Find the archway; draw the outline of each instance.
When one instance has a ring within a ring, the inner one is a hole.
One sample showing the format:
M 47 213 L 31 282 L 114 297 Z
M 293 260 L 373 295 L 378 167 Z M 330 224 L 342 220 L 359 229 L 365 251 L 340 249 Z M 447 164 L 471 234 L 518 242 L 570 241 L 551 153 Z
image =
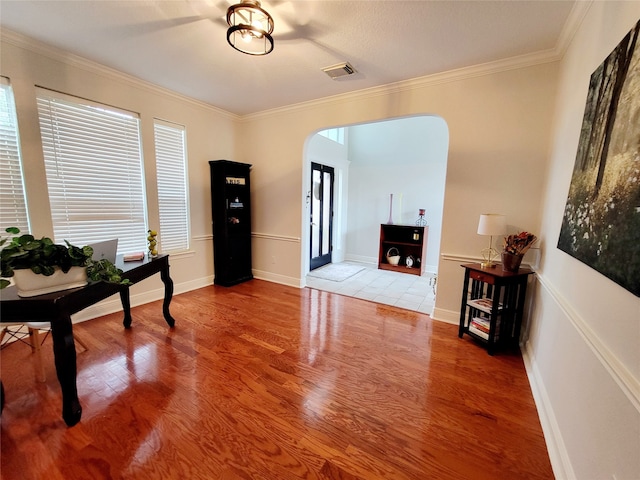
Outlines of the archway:
M 436 275 L 438 264 L 449 137 L 447 124 L 442 117 L 427 115 L 392 119 L 370 123 L 338 127 L 311 134 L 306 142 L 303 160 L 303 188 L 308 201 L 304 209 L 301 236 L 303 243 L 302 253 L 303 279 L 309 271 L 309 201 L 311 193 L 310 164 L 314 162 L 329 165 L 335 169 L 333 246 L 333 262 L 350 261 L 377 266 L 380 224 L 388 222 L 390 214 L 390 194 L 394 194 L 392 217 L 393 223 L 413 225 L 418 218 L 419 209 L 425 209 L 429 230 L 425 271 Z M 333 134 L 342 130 L 343 136 Z

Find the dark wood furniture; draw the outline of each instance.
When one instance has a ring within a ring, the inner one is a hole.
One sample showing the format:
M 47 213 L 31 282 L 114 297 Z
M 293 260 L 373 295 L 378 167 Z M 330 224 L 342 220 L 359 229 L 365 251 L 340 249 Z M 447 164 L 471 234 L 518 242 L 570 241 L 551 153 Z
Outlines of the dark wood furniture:
M 210 161 L 213 232 L 214 254 L 214 285 L 231 286 L 252 279 L 251 222 L 250 183 L 250 165 L 224 160 Z
M 394 225 L 386 224 L 381 224 L 380 229 L 378 268 L 380 269 L 420 275 L 423 273 L 425 267 L 427 238 L 428 234 L 428 227 L 424 226 Z M 395 249 L 400 257 L 398 265 L 391 264 L 387 259 L 387 255 L 390 249 Z
M 73 426 L 81 419 L 82 410 L 77 393 L 76 376 L 76 352 L 72 328 L 71 315 L 80 311 L 119 292 L 124 312 L 123 326 L 130 329 L 132 320 L 130 309 L 129 287 L 102 282 L 92 282 L 83 287 L 26 298 L 19 297 L 15 286 L 8 287 L 0 291 L 0 304 L 3 322 L 40 321 L 50 321 L 56 370 L 62 393 L 62 416 L 67 426 Z M 163 316 L 170 327 L 174 327 L 175 321 L 170 315 L 169 308 L 173 293 L 173 283 L 169 275 L 169 256 L 165 254 L 153 259 L 146 259 L 135 262 L 123 262 L 119 255 L 115 264 L 124 271 L 123 277 L 128 279 L 134 284 L 155 274 L 159 273 L 164 284 Z
M 528 276 L 534 273 L 530 268 L 522 267 L 516 272 L 503 271 L 500 264 L 493 268 L 482 268 L 480 264 L 462 264 L 465 270 L 458 336 L 462 338 L 465 333 L 486 345 L 489 354 L 492 355 L 500 347 L 518 347 L 527 285 Z

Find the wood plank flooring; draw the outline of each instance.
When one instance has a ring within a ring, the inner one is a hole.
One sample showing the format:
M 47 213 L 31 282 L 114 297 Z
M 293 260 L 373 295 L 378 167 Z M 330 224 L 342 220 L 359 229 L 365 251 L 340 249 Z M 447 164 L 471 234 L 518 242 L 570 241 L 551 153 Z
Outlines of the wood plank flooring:
M 1 372 L 7 399 L 1 422 L 1 479 L 279 479 L 548 479 L 554 477 L 521 356 L 508 352 L 491 357 L 470 339 L 458 339 L 456 326 L 432 321 L 428 315 L 311 289 L 298 289 L 255 280 L 229 288 L 211 286 L 174 297 L 171 308 L 177 326 L 170 330 L 162 318 L 160 301 L 132 309 L 133 329 L 124 330 L 119 313 L 76 325 L 74 330 L 90 348 L 78 354 L 78 389 L 84 412 L 80 424 L 68 429 L 60 417 L 61 401 L 49 338 L 43 347 L 47 382 L 36 382 L 30 348 L 19 343 L 1 351 Z

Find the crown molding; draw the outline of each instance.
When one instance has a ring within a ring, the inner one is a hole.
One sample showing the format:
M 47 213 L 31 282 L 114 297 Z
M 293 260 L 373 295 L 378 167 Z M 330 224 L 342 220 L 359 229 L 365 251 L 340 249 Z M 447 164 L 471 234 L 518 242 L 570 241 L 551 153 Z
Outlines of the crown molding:
M 454 82 L 476 77 L 553 62 L 560 61 L 564 56 L 569 46 L 592 4 L 594 0 L 577 0 L 573 6 L 555 47 L 542 51 L 462 68 L 434 74 L 403 81 L 341 94 L 254 113 L 242 116 L 241 121 L 257 119 L 262 117 L 288 113 L 298 110 L 346 100 L 354 100 L 370 98 L 447 83 Z
M 212 105 L 181 94 L 106 66 L 41 42 L 21 34 L 3 28 L 0 32 L 0 39 L 4 42 L 80 69 L 138 88 L 142 88 L 151 92 L 174 98 L 179 101 L 189 103 L 195 106 L 209 110 L 235 121 L 240 120 L 240 116 Z
M 560 58 L 564 57 L 574 37 L 593 3 L 593 0 L 577 0 L 574 4 L 567 20 L 564 25 L 557 43 L 555 49 Z
M 534 53 L 462 68 L 402 81 L 345 93 L 267 110 L 241 116 L 241 122 L 268 116 L 290 113 L 297 110 L 348 100 L 352 101 L 388 95 L 446 83 L 450 83 L 472 78 L 548 63 L 558 62 L 561 58 L 556 48 Z
M 139 88 L 143 88 L 164 95 L 213 111 L 232 120 L 243 122 L 297 111 L 343 101 L 354 101 L 400 93 L 441 84 L 450 83 L 487 75 L 559 61 L 564 55 L 593 2 L 580 0 L 575 3 L 565 24 L 555 47 L 547 50 L 452 70 L 407 80 L 335 95 L 244 115 L 237 115 L 212 105 L 181 94 L 89 60 L 43 43 L 29 37 L 4 29 L 0 33 L 2 41 L 53 59 Z

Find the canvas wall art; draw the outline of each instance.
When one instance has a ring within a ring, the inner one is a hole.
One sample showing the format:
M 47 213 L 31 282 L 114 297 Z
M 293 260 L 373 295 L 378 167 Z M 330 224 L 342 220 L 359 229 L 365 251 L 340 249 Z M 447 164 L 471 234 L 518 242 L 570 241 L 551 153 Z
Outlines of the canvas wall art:
M 558 243 L 558 248 L 595 269 L 640 298 L 640 60 L 640 20 L 595 71 L 591 76 L 577 153 Z

